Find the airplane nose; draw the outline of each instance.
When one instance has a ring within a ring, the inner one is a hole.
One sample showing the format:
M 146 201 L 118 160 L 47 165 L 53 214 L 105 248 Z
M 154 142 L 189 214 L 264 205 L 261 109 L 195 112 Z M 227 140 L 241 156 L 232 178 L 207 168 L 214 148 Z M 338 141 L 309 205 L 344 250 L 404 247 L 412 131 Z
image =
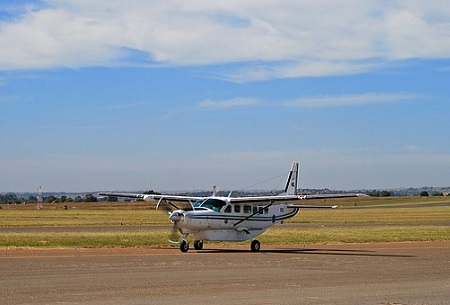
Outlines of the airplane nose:
M 170 214 L 169 219 L 172 221 L 180 221 L 183 215 L 182 213 L 178 211 L 175 211 Z

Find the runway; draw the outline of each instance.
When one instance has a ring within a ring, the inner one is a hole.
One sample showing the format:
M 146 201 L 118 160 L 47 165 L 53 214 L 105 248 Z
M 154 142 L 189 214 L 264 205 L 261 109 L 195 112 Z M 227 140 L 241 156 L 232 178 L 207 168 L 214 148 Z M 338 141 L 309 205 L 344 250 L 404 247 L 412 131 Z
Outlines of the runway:
M 437 305 L 450 304 L 450 242 L 415 242 L 409 243 L 344 244 L 327 245 L 263 246 L 261 253 L 250 253 L 247 244 L 232 244 L 196 252 L 180 253 L 178 248 L 106 249 L 0 249 L 0 304 L 16 305 L 21 304 L 85 304 L 90 305 L 119 304 L 327 304 L 414 305 L 418 304 Z

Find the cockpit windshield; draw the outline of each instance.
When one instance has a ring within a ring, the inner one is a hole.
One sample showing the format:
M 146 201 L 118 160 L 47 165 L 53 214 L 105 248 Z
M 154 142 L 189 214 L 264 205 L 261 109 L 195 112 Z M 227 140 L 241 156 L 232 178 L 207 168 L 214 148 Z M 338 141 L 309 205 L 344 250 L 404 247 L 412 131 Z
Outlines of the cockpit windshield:
M 219 212 L 222 208 L 222 207 L 226 205 L 226 202 L 223 201 L 218 199 L 209 198 L 207 199 L 202 199 L 198 200 L 193 204 L 194 208 L 199 207 L 206 208 L 215 211 Z
M 194 208 L 199 207 L 200 207 L 200 206 L 205 199 L 199 199 L 195 201 L 193 205 Z

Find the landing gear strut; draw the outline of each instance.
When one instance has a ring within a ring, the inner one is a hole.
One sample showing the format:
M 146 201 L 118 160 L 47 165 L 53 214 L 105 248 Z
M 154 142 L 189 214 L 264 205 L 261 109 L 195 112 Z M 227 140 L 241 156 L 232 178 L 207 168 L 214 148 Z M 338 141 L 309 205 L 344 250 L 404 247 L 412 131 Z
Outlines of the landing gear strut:
M 257 240 L 252 240 L 251 245 L 251 251 L 254 252 L 259 252 L 260 250 L 260 242 Z

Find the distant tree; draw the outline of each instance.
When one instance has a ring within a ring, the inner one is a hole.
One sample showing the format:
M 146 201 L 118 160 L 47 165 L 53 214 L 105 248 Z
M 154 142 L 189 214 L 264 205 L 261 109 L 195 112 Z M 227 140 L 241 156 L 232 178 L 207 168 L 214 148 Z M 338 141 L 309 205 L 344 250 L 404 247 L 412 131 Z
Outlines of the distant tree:
M 71 197 L 67 197 L 65 201 L 66 202 L 73 202 L 73 199 Z
M 390 197 L 391 195 L 392 194 L 388 191 L 384 190 L 380 192 L 380 197 Z
M 84 200 L 86 202 L 97 202 L 97 198 L 91 194 L 86 194 Z
M 11 204 L 12 203 L 20 203 L 20 201 L 16 194 L 9 192 L 11 193 L 7 193 L 4 195 L 0 195 L 0 202 L 5 203 Z
M 38 200 L 36 196 L 31 195 L 31 196 L 28 197 L 27 202 L 28 203 L 36 203 Z
M 380 196 L 380 192 L 375 190 L 371 191 L 368 191 L 367 194 L 368 195 L 371 197 L 378 197 Z
M 443 196 L 445 195 L 441 192 L 435 192 L 434 191 L 433 196 Z
M 421 193 L 420 191 L 420 196 L 424 197 L 429 196 L 429 193 L 426 191 L 422 191 Z
M 58 201 L 56 197 L 53 195 L 51 195 L 47 197 L 45 201 L 47 203 L 56 203 Z
M 75 199 L 75 202 L 83 202 L 83 198 L 81 196 L 77 196 Z
M 156 192 L 153 190 L 146 190 L 148 191 L 144 191 L 143 194 L 156 194 L 160 195 L 161 193 Z
M 64 195 L 63 194 L 60 198 L 59 202 L 62 203 L 66 202 L 67 198 L 68 197 Z

